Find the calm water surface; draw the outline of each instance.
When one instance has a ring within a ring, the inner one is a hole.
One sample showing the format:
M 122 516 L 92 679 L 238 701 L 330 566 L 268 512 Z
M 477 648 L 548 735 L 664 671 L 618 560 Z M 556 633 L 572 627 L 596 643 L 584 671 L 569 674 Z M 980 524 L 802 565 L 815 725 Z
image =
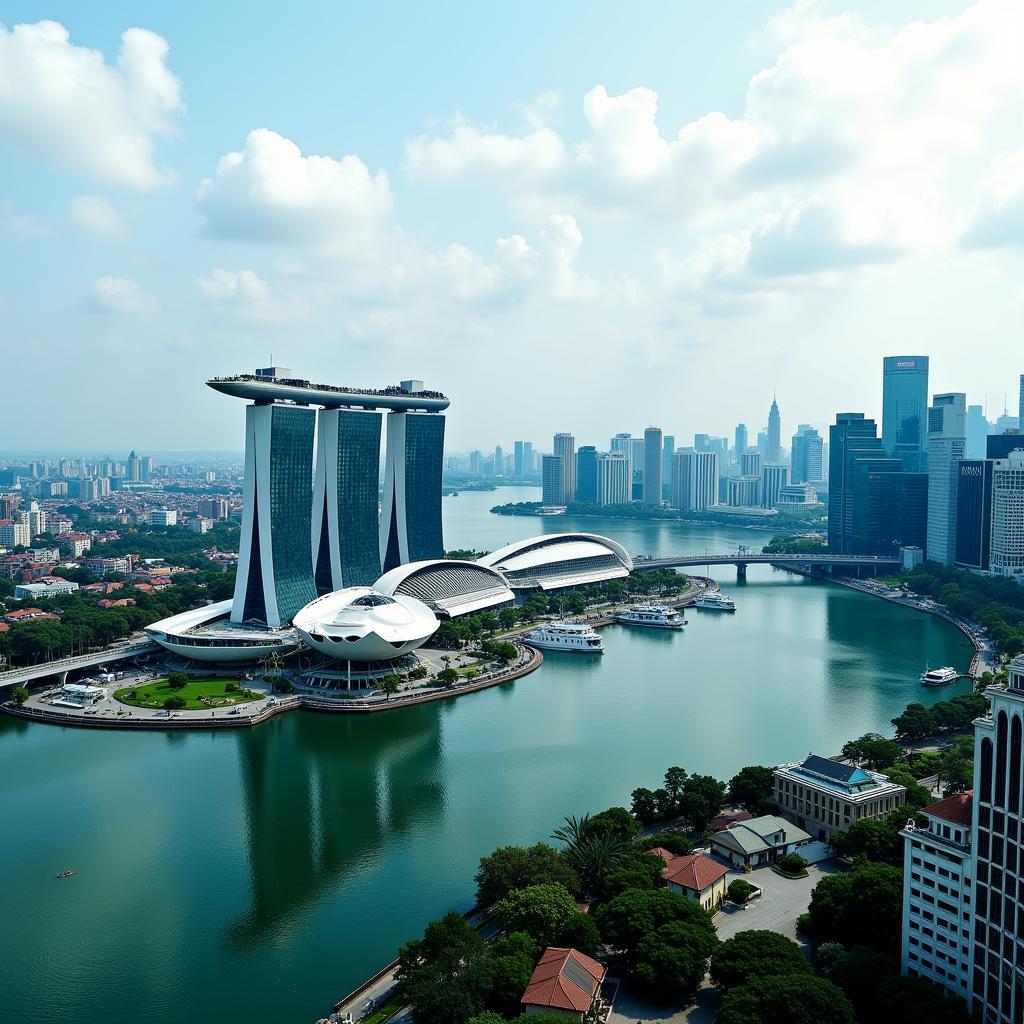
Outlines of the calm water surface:
M 728 778 L 739 766 L 835 752 L 846 738 L 888 725 L 911 698 L 929 702 L 957 691 L 923 690 L 916 680 L 926 662 L 967 667 L 972 652 L 959 633 L 939 619 L 764 567 L 752 567 L 743 586 L 728 567 L 717 574 L 739 607 L 732 617 L 692 611 L 681 635 L 609 627 L 602 659 L 548 652 L 543 668 L 520 681 L 460 699 L 359 719 L 298 713 L 274 719 L 255 730 L 226 733 L 115 734 L 33 725 L 0 716 L 0 872 L 6 883 L 0 911 L 0 1019 L 16 1023 L 73 1019 L 77 1024 L 124 1022 L 312 1022 L 349 989 L 380 966 L 432 916 L 471 904 L 477 858 L 504 842 L 532 842 L 547 836 L 562 816 L 626 802 L 635 785 L 655 786 L 670 763 Z M 534 499 L 536 490 L 511 488 L 444 499 L 447 544 L 487 550 L 536 532 L 587 529 L 608 534 L 638 553 L 713 552 L 763 544 L 767 533 L 592 519 L 496 517 L 486 511 L 500 501 Z M 52 876 L 70 866 L 78 873 L 64 882 Z

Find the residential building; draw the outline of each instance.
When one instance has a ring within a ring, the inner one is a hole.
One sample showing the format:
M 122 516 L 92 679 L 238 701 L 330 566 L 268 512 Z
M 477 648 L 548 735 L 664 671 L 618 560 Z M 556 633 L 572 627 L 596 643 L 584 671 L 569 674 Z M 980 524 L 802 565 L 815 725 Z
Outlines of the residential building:
M 761 506 L 765 508 L 775 508 L 778 503 L 780 492 L 789 483 L 789 469 L 786 465 L 778 464 L 767 464 L 762 467 L 761 480 Z
M 100 557 L 91 557 L 84 560 L 83 565 L 93 576 L 102 577 L 111 572 L 128 576 L 132 573 L 134 566 L 134 558 L 124 557 L 114 557 L 110 558 Z
M 630 463 L 628 455 L 623 452 L 614 452 L 598 456 L 597 465 L 598 491 L 597 504 L 604 505 L 627 504 L 631 499 L 631 491 L 629 467 Z
M 661 874 L 667 888 L 700 904 L 703 909 L 713 913 L 725 903 L 728 869 L 719 862 L 699 853 L 678 856 L 659 846 L 647 852 L 664 859 L 666 865 Z
M 811 841 L 811 836 L 801 828 L 779 816 L 765 815 L 743 821 L 711 836 L 709 842 L 711 853 L 721 858 L 736 867 L 757 867 L 771 864 L 781 856 L 799 851 L 799 847 Z
M 198 514 L 203 518 L 216 521 L 225 521 L 229 519 L 230 509 L 227 499 L 219 497 L 199 499 L 197 508 Z
M 929 361 L 927 356 L 891 356 L 883 359 L 883 392 L 882 441 L 885 452 L 890 458 L 900 458 L 908 472 L 923 472 L 927 470 L 927 437 L 928 381 Z
M 202 534 L 208 533 L 213 526 L 213 521 L 201 516 L 193 516 L 189 521 L 188 525 L 191 532 Z
M 1019 396 L 1018 419 L 1018 428 L 1024 432 L 1024 374 L 1021 374 L 1019 378 Z
M 973 813 L 973 793 L 969 791 L 949 796 L 918 811 L 901 832 L 904 839 L 903 913 L 901 955 L 901 973 L 924 978 L 956 997 L 970 1000 L 971 968 L 973 870 L 971 846 L 971 825 Z
M 990 562 L 992 485 L 994 460 L 982 459 L 965 459 L 958 463 L 957 472 L 956 538 L 954 556 L 954 562 L 958 567 L 980 571 L 988 571 Z
M 645 429 L 644 436 L 644 459 L 643 500 L 644 504 L 660 506 L 662 499 L 662 470 L 663 448 L 663 433 L 661 428 L 650 426 Z
M 949 566 L 955 561 L 957 508 L 958 462 L 966 457 L 966 395 L 962 393 L 948 393 L 934 396 L 933 404 L 928 411 L 928 479 L 926 555 L 928 559 Z
M 739 477 L 729 478 L 727 484 L 727 506 L 734 507 L 752 508 L 761 506 L 761 477 L 751 475 L 745 475 Z
M 549 508 L 563 507 L 567 504 L 565 494 L 565 475 L 562 455 L 543 455 L 542 460 L 542 506 Z
M 579 1021 L 595 1019 L 601 996 L 601 986 L 606 974 L 605 966 L 572 948 L 548 947 L 541 954 L 520 1001 L 526 1014 L 554 1015 Z
M 1015 450 L 1005 459 L 994 460 L 992 466 L 991 533 L 989 556 L 989 569 L 994 573 L 1015 578 L 1020 582 L 1024 582 L 1024 450 Z
M 154 509 L 149 511 L 148 516 L 148 522 L 150 526 L 159 527 L 168 527 L 177 525 L 177 511 L 168 509 Z
M 817 431 L 808 425 L 800 425 L 791 442 L 791 483 L 796 484 L 821 481 L 823 477 L 823 440 Z
M 74 559 L 82 556 L 91 549 L 92 538 L 87 534 L 69 532 L 62 535 L 63 542 L 69 545 L 71 555 Z
M 10 519 L 0 520 L 0 546 L 9 549 L 20 546 L 27 547 L 31 542 L 29 527 L 26 523 L 16 522 Z
M 835 424 L 830 427 L 829 440 L 828 548 L 831 553 L 852 554 L 854 517 L 852 476 L 856 459 L 863 457 L 881 457 L 883 453 L 882 441 L 877 436 L 875 420 L 865 417 L 863 413 L 837 413 Z
M 671 481 L 671 504 L 673 508 L 695 511 L 705 511 L 718 505 L 719 456 L 717 452 L 698 452 L 692 449 L 680 449 L 674 453 Z
M 765 462 L 778 464 L 782 459 L 781 436 L 781 419 L 779 409 L 774 395 L 768 416 L 767 439 L 765 451 Z
M 598 499 L 598 453 L 594 446 L 581 446 L 576 456 L 577 463 L 576 472 L 576 500 L 583 503 L 596 504 Z
M 504 453 L 502 447 L 499 445 L 495 447 L 493 458 L 493 476 L 502 476 L 504 467 Z
M 566 432 L 554 435 L 553 451 L 554 455 L 560 457 L 562 461 L 563 481 L 562 489 L 563 497 L 561 504 L 568 504 L 576 500 L 575 457 L 575 440 L 573 434 Z
M 75 582 L 56 578 L 51 578 L 44 581 L 16 585 L 13 596 L 15 600 L 46 598 L 74 593 L 79 590 L 79 584 Z
M 885 775 L 810 753 L 803 761 L 779 766 L 774 772 L 773 799 L 781 811 L 819 840 L 828 841 L 834 833 L 847 831 L 855 821 L 867 818 L 882 819 L 905 803 L 906 787 L 891 782 Z

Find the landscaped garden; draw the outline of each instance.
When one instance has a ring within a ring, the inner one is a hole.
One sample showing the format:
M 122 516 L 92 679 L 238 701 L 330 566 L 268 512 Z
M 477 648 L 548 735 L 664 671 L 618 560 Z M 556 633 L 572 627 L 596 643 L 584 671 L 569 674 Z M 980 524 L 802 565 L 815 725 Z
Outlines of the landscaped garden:
M 127 705 L 143 708 L 166 708 L 170 710 L 201 710 L 244 703 L 259 699 L 261 695 L 248 689 L 236 681 L 223 678 L 194 678 L 181 673 L 172 673 L 167 677 L 147 684 L 119 689 L 114 694 L 115 699 Z

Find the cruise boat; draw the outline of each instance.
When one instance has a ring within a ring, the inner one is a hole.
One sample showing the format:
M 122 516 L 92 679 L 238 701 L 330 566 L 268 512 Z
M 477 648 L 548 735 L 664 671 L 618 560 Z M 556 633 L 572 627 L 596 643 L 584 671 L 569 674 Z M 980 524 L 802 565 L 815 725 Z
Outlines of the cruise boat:
M 928 669 L 921 675 L 920 680 L 923 685 L 928 686 L 937 686 L 946 684 L 956 680 L 959 674 L 955 668 L 951 666 L 946 666 L 940 668 L 932 669 Z
M 526 634 L 524 640 L 533 647 L 544 649 L 572 651 L 582 653 L 603 653 L 603 645 L 601 637 L 587 624 L 572 622 L 552 622 L 537 627 Z
M 682 629 L 685 623 L 680 613 L 671 607 L 655 604 L 640 604 L 613 613 L 613 620 L 618 623 L 630 625 L 677 630 Z
M 734 601 L 717 591 L 712 591 L 703 593 L 697 597 L 694 603 L 694 607 L 706 610 L 733 612 L 737 609 Z

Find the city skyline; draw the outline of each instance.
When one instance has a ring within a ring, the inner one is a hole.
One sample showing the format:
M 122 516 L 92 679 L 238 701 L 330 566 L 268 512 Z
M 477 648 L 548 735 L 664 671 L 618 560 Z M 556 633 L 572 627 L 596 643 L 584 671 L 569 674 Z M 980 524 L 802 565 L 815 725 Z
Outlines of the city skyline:
M 363 43 L 384 31 L 382 12 L 318 9 L 313 32 L 270 30 L 271 20 L 226 6 L 199 26 L 190 12 L 53 4 L 40 23 L 37 5 L 9 4 L 0 34 L 0 66 L 17 70 L 19 106 L 0 101 L 0 148 L 5 164 L 0 233 L 18 253 L 0 290 L 0 327 L 29 362 L 47 359 L 49 414 L 34 424 L 40 448 L 59 448 L 83 396 L 117 383 L 119 418 L 92 418 L 91 445 L 114 448 L 125 415 L 136 420 L 135 444 L 157 450 L 173 428 L 184 449 L 232 449 L 241 428 L 239 413 L 194 390 L 197 355 L 217 374 L 273 360 L 353 385 L 384 378 L 388 369 L 440 381 L 466 413 L 449 438 L 453 450 L 475 447 L 472 423 L 492 422 L 497 434 L 516 434 L 514 415 L 479 386 L 482 369 L 501 361 L 503 390 L 530 396 L 539 438 L 564 428 L 560 413 L 569 387 L 588 396 L 572 423 L 579 436 L 602 437 L 615 427 L 605 413 L 632 395 L 644 421 L 704 429 L 723 436 L 762 405 L 767 381 L 802 421 L 823 428 L 836 408 L 859 408 L 878 419 L 876 364 L 887 353 L 927 348 L 933 358 L 932 392 L 965 391 L 972 402 L 1017 412 L 1019 367 L 1011 364 L 1024 298 L 1007 284 L 1020 274 L 1022 183 L 1014 117 L 1022 87 L 1006 44 L 1021 10 L 1006 0 L 975 5 L 933 1 L 883 6 L 744 5 L 727 11 L 660 10 L 657 34 L 636 13 L 598 6 L 581 27 L 571 12 L 528 7 L 498 15 L 485 34 L 466 12 L 408 12 L 394 62 L 380 67 Z M 474 56 L 438 75 L 430 55 L 471 36 Z M 37 71 L 45 55 L 52 82 L 83 81 L 72 104 L 56 105 Z M 7 401 L 14 420 L 33 417 L 37 396 L 15 389 Z M 868 81 L 885 80 L 915 101 L 880 105 Z M 152 401 L 156 381 L 176 401 Z M 596 41 L 616 38 L 615 61 Z

